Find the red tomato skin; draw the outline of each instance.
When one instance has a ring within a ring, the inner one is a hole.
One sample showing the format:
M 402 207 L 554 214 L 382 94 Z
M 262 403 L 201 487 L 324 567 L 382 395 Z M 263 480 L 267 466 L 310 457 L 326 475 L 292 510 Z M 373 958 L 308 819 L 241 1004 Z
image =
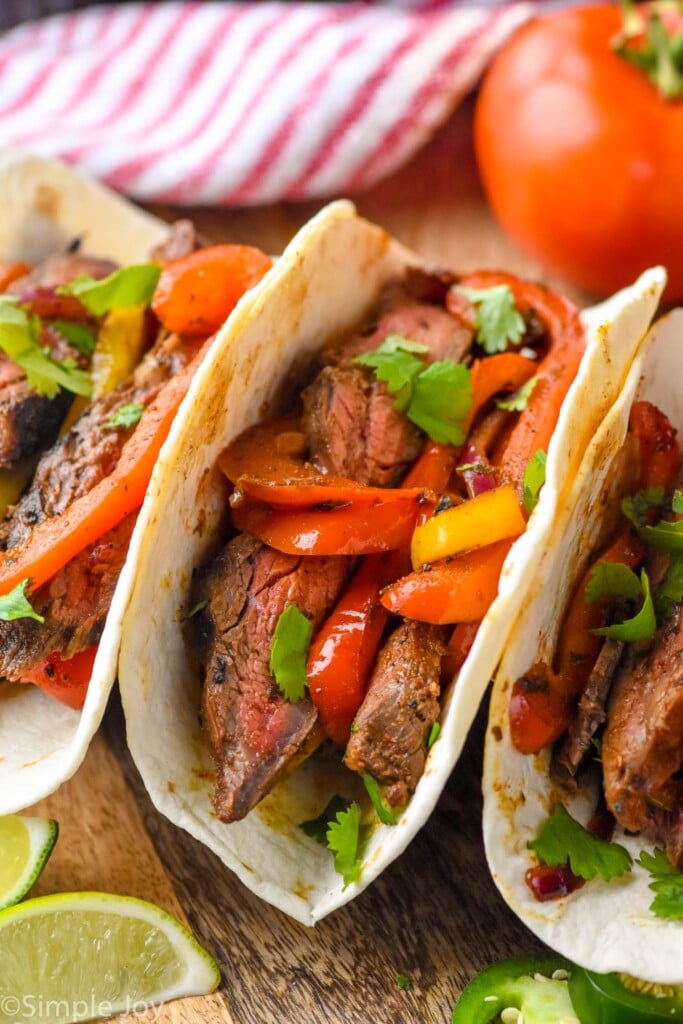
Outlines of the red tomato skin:
M 643 72 L 613 51 L 610 43 L 622 25 L 617 5 L 598 4 L 554 12 L 525 25 L 498 55 L 484 81 L 475 109 L 475 149 L 484 187 L 495 215 L 512 238 L 542 265 L 588 292 L 603 296 L 631 282 L 645 268 L 660 263 L 666 266 L 670 281 L 664 297 L 670 302 L 683 300 L 683 99 L 670 101 L 662 98 Z

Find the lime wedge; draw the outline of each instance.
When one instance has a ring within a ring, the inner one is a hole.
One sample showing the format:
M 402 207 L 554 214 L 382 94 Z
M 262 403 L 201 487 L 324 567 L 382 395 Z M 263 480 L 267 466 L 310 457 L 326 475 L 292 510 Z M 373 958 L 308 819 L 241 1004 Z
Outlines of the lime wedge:
M 221 980 L 216 962 L 175 918 L 151 903 L 129 897 L 93 892 L 53 894 L 37 898 L 0 912 L 0 1024 L 20 1024 L 48 1019 L 51 1024 L 67 1024 L 131 1012 L 180 996 L 205 994 L 214 990 Z
M 52 851 L 58 835 L 58 826 L 55 820 L 9 815 L 0 818 L 0 910 L 18 903 L 28 893 L 40 874 Z

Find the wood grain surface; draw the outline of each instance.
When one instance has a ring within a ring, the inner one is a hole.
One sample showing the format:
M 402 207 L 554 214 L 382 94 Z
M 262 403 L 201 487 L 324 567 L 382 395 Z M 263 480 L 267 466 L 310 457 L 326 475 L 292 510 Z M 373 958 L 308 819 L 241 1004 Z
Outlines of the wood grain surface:
M 482 966 L 507 955 L 537 948 L 537 942 L 507 909 L 488 876 L 481 840 L 480 764 L 484 718 L 482 714 L 432 818 L 403 855 L 360 897 L 310 930 L 256 899 L 208 850 L 172 826 L 153 809 L 126 750 L 121 708 L 115 695 L 102 729 L 77 776 L 37 808 L 60 821 L 60 841 L 36 889 L 40 892 L 97 889 L 149 898 L 185 920 L 220 965 L 223 977 L 219 991 L 211 996 L 175 1002 L 134 1018 L 171 1024 L 226 1021 L 232 1024 L 390 1024 L 447 1024 L 460 988 Z M 361 211 L 434 263 L 460 270 L 498 266 L 541 278 L 540 270 L 501 235 L 482 196 L 471 147 L 471 105 L 465 105 L 407 167 L 369 192 L 352 197 Z M 213 239 L 254 243 L 276 253 L 321 203 L 226 211 L 200 209 L 191 213 L 201 231 Z M 171 220 L 179 211 L 158 207 L 155 211 Z M 408 991 L 398 987 L 398 975 L 411 979 Z

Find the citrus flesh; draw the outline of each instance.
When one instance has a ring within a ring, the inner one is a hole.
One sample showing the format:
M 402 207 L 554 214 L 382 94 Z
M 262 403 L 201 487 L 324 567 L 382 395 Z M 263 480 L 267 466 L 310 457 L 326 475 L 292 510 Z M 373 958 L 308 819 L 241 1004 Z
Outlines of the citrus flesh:
M 7 815 L 0 818 L 0 910 L 13 905 L 23 899 L 36 881 L 52 851 L 58 835 L 58 824 L 50 819 Z
M 216 989 L 221 977 L 215 961 L 177 920 L 153 904 L 132 898 L 100 893 L 66 893 L 32 899 L 0 913 L 0 1024 L 21 1024 L 25 1021 L 48 1020 L 53 1024 L 69 1024 L 133 1011 L 180 996 L 205 994 Z

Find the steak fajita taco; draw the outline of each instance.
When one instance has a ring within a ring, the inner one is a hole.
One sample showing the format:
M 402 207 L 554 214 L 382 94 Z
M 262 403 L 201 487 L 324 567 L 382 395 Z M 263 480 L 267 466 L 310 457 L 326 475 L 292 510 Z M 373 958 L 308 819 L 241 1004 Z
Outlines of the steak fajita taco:
M 212 349 L 193 384 L 151 485 L 133 594 L 124 624 L 120 679 L 131 751 L 157 808 L 211 847 L 253 891 L 300 920 L 311 924 L 362 890 L 404 847 L 427 818 L 453 768 L 479 701 L 502 653 L 563 496 L 592 437 L 592 422 L 578 408 L 607 413 L 619 391 L 658 301 L 663 273 L 654 270 L 603 307 L 583 315 L 555 293 L 504 273 L 484 272 L 463 276 L 427 271 L 414 256 L 341 201 L 323 210 L 290 244 L 250 308 L 230 319 L 235 343 Z
M 518 641 L 508 647 L 493 689 L 486 745 L 484 831 L 491 872 L 506 901 L 541 939 L 591 972 L 622 972 L 636 991 L 651 983 L 655 994 L 683 984 L 683 678 L 681 674 L 681 536 L 681 470 L 683 313 L 675 310 L 655 325 L 638 354 L 621 394 L 597 430 L 562 508 L 515 629 Z
M 77 769 L 100 720 L 116 673 L 121 621 L 134 571 L 127 552 L 135 548 L 135 524 L 155 458 L 196 367 L 240 292 L 263 275 L 271 259 L 246 247 L 198 247 L 192 224 L 183 221 L 170 228 L 59 165 L 15 151 L 0 152 L 0 179 L 3 213 L 0 235 L 0 738 L 0 815 L 18 810 L 51 792 Z M 205 282 L 217 283 L 221 300 L 206 294 Z

